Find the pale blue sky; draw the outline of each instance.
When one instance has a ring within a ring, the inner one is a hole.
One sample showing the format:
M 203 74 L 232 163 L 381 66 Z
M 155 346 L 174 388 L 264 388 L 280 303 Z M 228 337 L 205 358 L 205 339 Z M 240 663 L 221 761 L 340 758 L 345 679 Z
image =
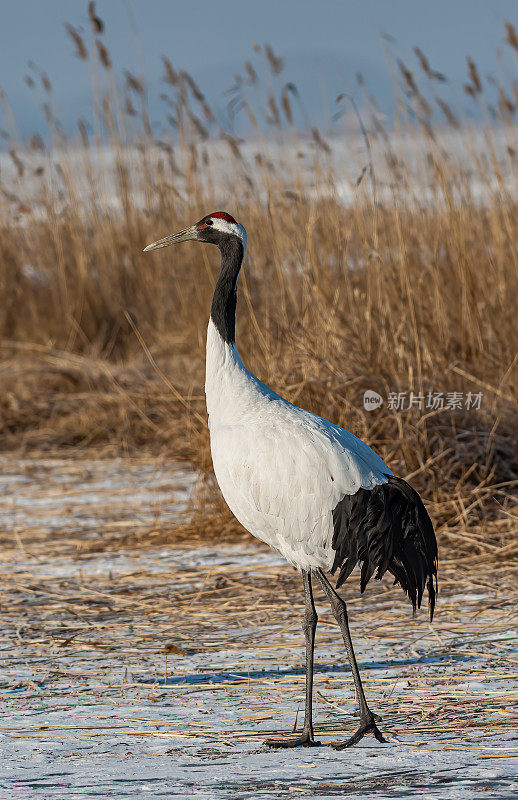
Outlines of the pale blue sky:
M 138 29 L 142 58 L 149 83 L 152 114 L 159 111 L 158 99 L 162 69 L 160 57 L 164 52 L 176 67 L 191 71 L 212 100 L 224 105 L 224 90 L 229 89 L 234 74 L 251 54 L 251 42 L 270 42 L 278 54 L 288 56 L 286 79 L 308 85 L 310 106 L 315 101 L 319 81 L 336 82 L 329 91 L 339 90 L 344 73 L 352 79 L 357 69 L 365 72 L 375 92 L 386 93 L 389 85 L 379 30 L 383 30 L 396 38 L 398 54 L 411 60 L 413 45 L 418 45 L 428 56 L 433 67 L 452 77 L 458 86 L 466 77 L 465 55 L 472 54 L 484 72 L 498 72 L 497 50 L 504 42 L 504 19 L 518 23 L 518 4 L 516 0 L 319 0 L 264 0 L 260 2 L 201 0 L 191 3 L 162 0 L 97 0 L 97 12 L 106 24 L 106 40 L 118 66 L 138 70 L 138 49 L 131 21 L 131 13 Z M 21 0 L 3 4 L 0 40 L 0 84 L 7 93 L 24 134 L 42 127 L 42 114 L 23 80 L 30 59 L 50 75 L 55 89 L 57 105 L 66 123 L 86 113 L 90 95 L 88 68 L 74 56 L 74 46 L 64 31 L 65 20 L 88 32 L 87 3 L 80 0 Z

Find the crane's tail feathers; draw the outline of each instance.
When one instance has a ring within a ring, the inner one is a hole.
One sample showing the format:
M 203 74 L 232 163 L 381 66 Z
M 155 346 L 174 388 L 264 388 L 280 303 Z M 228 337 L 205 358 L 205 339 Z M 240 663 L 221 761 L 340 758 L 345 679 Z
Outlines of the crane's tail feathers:
M 332 572 L 340 568 L 336 587 L 340 587 L 349 576 L 357 563 L 361 563 L 360 589 L 362 594 L 373 573 L 378 580 L 388 571 L 394 576 L 394 583 L 399 583 L 410 599 L 414 613 L 421 604 L 425 587 L 428 591 L 430 620 L 433 619 L 437 586 L 438 551 L 433 525 L 418 493 L 405 481 L 394 476 L 388 476 L 388 482 L 377 486 L 370 490 L 360 489 L 353 495 L 346 495 L 333 510 L 334 533 L 333 544 L 335 555 Z

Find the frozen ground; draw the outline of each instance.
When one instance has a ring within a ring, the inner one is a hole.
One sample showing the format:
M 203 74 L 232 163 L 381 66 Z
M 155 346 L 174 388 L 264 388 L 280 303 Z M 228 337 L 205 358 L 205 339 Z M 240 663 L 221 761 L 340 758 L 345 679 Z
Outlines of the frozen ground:
M 458 570 L 445 560 L 437 621 L 430 627 L 423 611 L 414 620 L 398 589 L 376 582 L 361 599 L 355 582 L 345 588 L 357 652 L 371 706 L 382 714 L 386 746 L 367 738 L 351 751 L 337 752 L 326 746 L 353 731 L 355 725 L 352 683 L 336 628 L 319 592 L 315 692 L 315 724 L 322 748 L 268 752 L 261 742 L 274 731 L 290 731 L 303 715 L 302 645 L 298 575 L 275 555 L 250 543 L 143 547 L 141 532 L 169 523 L 187 499 L 193 479 L 187 472 L 151 462 L 3 461 L 0 507 L 0 536 L 3 546 L 0 640 L 0 794 L 1 800 L 83 798 L 291 798 L 296 797 L 504 799 L 518 796 L 518 756 L 516 658 L 518 647 L 516 610 L 505 597 L 517 577 L 507 565 L 494 583 L 475 570 Z M 84 553 L 77 545 L 82 539 L 96 550 Z M 129 546 L 128 525 L 136 545 Z
M 513 126 L 495 126 L 490 136 L 484 127 L 473 125 L 458 130 L 436 127 L 433 140 L 410 126 L 406 132 L 389 131 L 390 147 L 382 136 L 370 136 L 372 162 L 376 177 L 378 201 L 392 203 L 394 199 L 394 169 L 388 164 L 398 160 L 408 172 L 407 180 L 399 188 L 401 202 L 422 206 L 444 206 L 445 197 L 439 192 L 435 173 L 428 170 L 431 153 L 442 153 L 462 174 L 450 185 L 448 200 L 464 201 L 467 191 L 474 203 L 484 205 L 504 193 L 509 199 L 517 199 L 518 187 L 510 153 L 515 146 L 515 130 Z M 128 145 L 122 150 L 104 146 L 85 149 L 72 143 L 47 153 L 20 151 L 16 156 L 25 166 L 23 177 L 18 176 L 18 167 L 10 153 L 0 151 L 0 170 L 5 184 L 14 188 L 11 194 L 0 197 L 0 210 L 5 216 L 14 211 L 17 221 L 19 204 L 29 205 L 33 213 L 46 215 L 49 195 L 56 193 L 56 187 L 62 188 L 62 175 L 67 174 L 67 187 L 72 187 L 74 197 L 81 200 L 83 210 L 95 208 L 102 214 L 110 210 L 118 215 L 124 212 L 124 199 L 120 189 L 120 159 L 124 163 L 131 189 L 132 205 L 139 207 L 153 206 L 153 198 L 149 196 L 149 165 L 153 163 L 155 169 L 167 169 L 162 148 L 150 146 L 146 148 L 145 169 L 140 147 Z M 328 135 L 326 140 L 331 149 L 327 157 L 321 154 L 311 137 L 303 136 L 294 140 L 292 136 L 271 137 L 266 140 L 247 139 L 240 142 L 241 158 L 237 159 L 224 140 L 204 142 L 199 155 L 208 154 L 209 161 L 199 177 L 209 185 L 217 186 L 222 204 L 234 201 L 238 175 L 243 170 L 251 175 L 259 175 L 256 162 L 257 155 L 270 167 L 287 191 L 296 197 L 303 188 L 308 197 L 318 200 L 330 194 L 346 206 L 352 205 L 364 191 L 371 197 L 371 181 L 363 180 L 359 189 L 358 180 L 369 160 L 363 136 L 352 129 L 345 133 Z M 490 154 L 497 159 L 499 166 L 499 183 L 494 169 L 483 168 Z M 176 173 L 170 177 L 179 193 L 185 189 L 182 176 Z M 38 270 L 26 264 L 26 275 L 38 281 Z M 258 195 L 264 203 L 268 203 L 270 189 Z M 176 158 L 182 160 L 181 150 L 171 142 Z M 57 210 L 63 201 L 57 195 L 55 199 Z M 475 172 L 473 165 L 477 163 L 481 165 Z M 330 184 L 328 169 L 334 178 Z

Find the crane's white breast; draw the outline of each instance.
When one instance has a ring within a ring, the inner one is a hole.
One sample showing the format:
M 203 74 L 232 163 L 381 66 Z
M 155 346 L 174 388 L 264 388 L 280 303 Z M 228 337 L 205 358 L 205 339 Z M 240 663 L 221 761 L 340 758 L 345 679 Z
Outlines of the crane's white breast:
M 254 535 L 279 550 L 290 561 L 300 568 L 321 567 L 328 569 L 332 561 L 332 510 L 339 498 L 330 475 L 326 475 L 309 447 L 309 452 L 295 439 L 282 436 L 277 427 L 261 429 L 235 425 L 211 428 L 211 448 L 215 473 L 225 500 L 234 514 L 244 527 Z
M 330 568 L 334 560 L 332 511 L 344 494 L 353 494 L 361 487 L 368 488 L 386 481 L 390 470 L 370 448 L 351 434 L 306 411 L 291 405 L 263 384 L 245 368 L 234 345 L 225 344 L 211 322 L 208 329 L 206 391 L 213 464 L 217 480 L 228 506 L 243 526 L 255 536 L 277 549 L 291 562 L 301 569 Z

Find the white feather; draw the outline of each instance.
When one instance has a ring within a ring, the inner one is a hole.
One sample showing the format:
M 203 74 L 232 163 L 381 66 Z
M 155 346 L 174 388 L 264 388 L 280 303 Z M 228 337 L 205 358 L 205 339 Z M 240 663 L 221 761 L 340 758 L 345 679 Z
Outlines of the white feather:
M 368 489 L 385 482 L 392 472 L 377 454 L 351 433 L 286 401 L 257 379 L 244 365 L 234 344 L 225 343 L 210 319 L 207 333 L 206 394 L 212 455 L 215 474 L 224 497 L 233 514 L 249 532 L 278 550 L 299 569 L 330 568 L 334 560 L 332 511 L 345 494 L 353 494 L 361 487 Z
M 236 222 L 232 223 L 220 217 L 211 217 L 213 224 L 213 228 L 224 233 L 236 235 L 241 241 L 243 245 L 243 251 L 246 251 L 247 241 L 247 236 L 246 229 L 241 224 Z

